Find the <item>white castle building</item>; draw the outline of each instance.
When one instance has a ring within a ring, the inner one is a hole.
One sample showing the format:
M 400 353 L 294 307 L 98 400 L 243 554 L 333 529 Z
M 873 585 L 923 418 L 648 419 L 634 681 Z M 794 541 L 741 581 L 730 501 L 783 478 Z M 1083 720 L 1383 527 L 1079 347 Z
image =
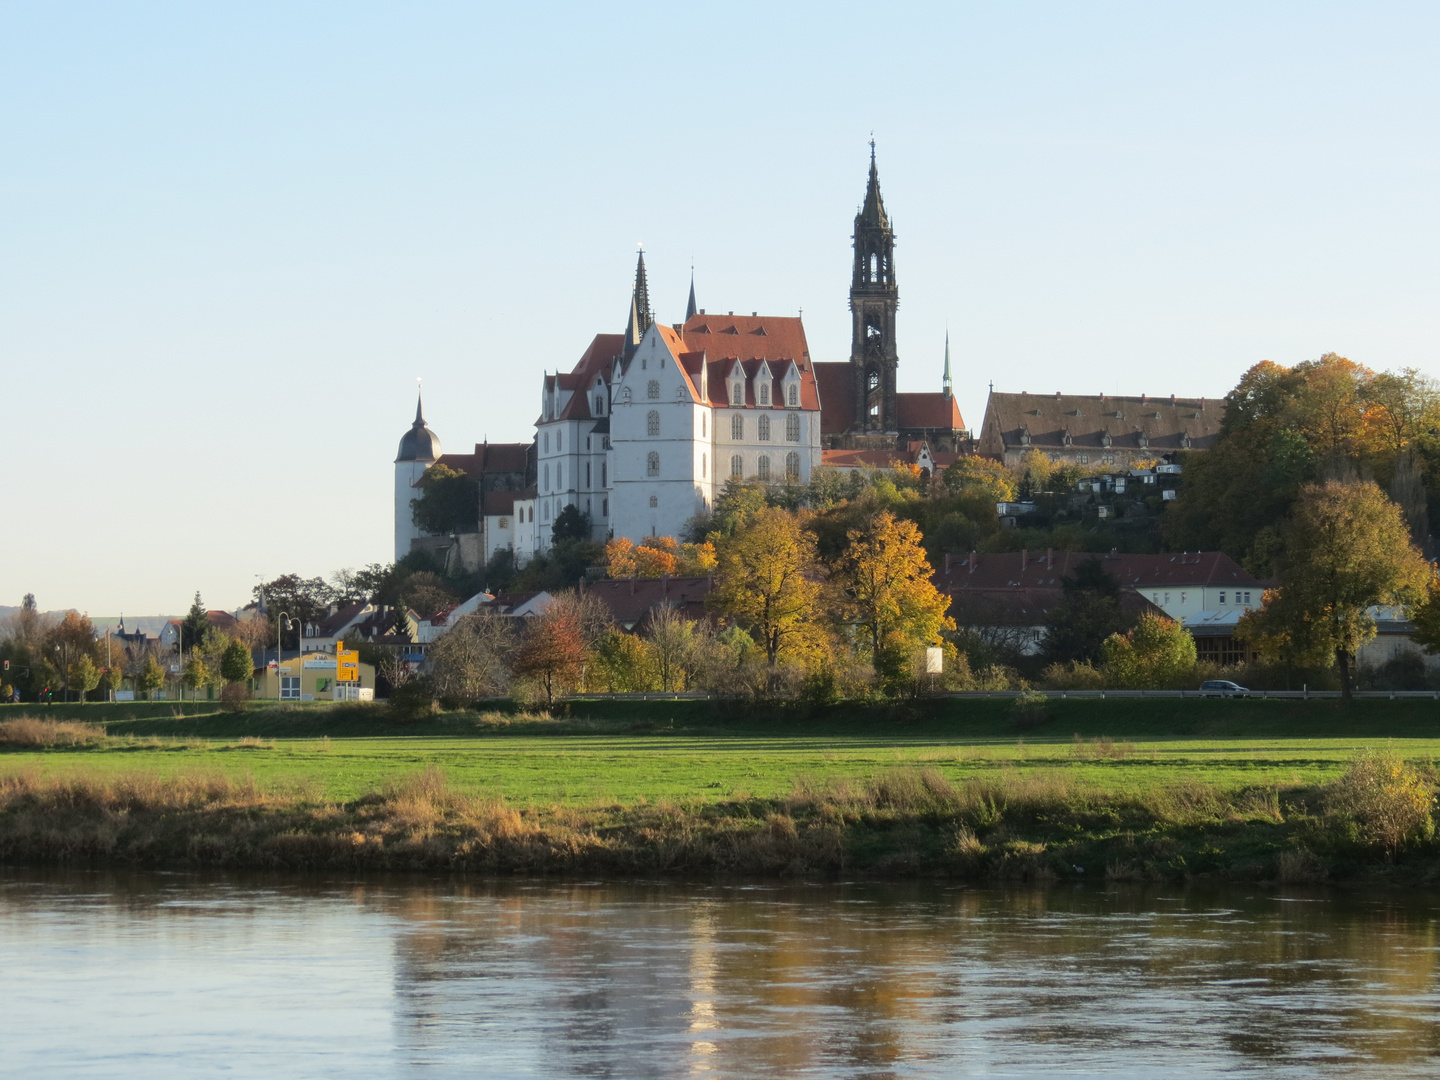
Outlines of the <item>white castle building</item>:
M 520 563 L 551 548 L 555 520 L 570 505 L 585 517 L 593 540 L 681 534 L 690 519 L 710 508 L 730 477 L 776 484 L 807 484 L 827 452 L 880 464 L 891 458 L 933 461 L 937 451 L 953 452 L 966 432 L 951 390 L 947 351 L 942 392 L 897 394 L 895 387 L 894 315 L 899 302 L 893 263 L 893 233 L 879 193 L 873 148 L 865 203 L 855 220 L 855 262 L 851 293 L 854 323 L 851 360 L 818 364 L 811 357 L 799 317 L 712 315 L 697 309 L 693 279 L 685 321 L 664 326 L 652 317 L 643 251 L 638 258 L 626 333 L 596 335 L 572 371 L 545 375 L 533 444 L 478 444 L 473 455 L 444 455 L 419 406 L 395 460 L 395 558 L 424 545 L 474 566 L 508 547 Z M 418 480 L 438 461 L 467 474 L 478 484 L 477 519 L 473 539 L 422 536 L 410 514 Z

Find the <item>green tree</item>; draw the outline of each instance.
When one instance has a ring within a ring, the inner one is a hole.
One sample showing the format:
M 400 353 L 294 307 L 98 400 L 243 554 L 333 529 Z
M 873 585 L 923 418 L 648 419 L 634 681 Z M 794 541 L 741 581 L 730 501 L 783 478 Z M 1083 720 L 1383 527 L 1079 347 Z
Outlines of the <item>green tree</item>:
M 278 622 L 282 613 L 289 618 L 281 628 L 285 649 L 295 649 L 299 647 L 300 628 L 290 626 L 290 619 L 302 624 L 318 622 L 323 616 L 331 600 L 331 589 L 322 578 L 316 577 L 306 579 L 294 574 L 284 574 L 254 589 L 256 599 L 266 610 L 270 618 Z
M 101 670 L 98 688 L 108 697 L 115 691 L 119 690 L 122 686 L 123 674 L 121 667 L 117 664 L 113 664 Z
M 1062 580 L 1063 598 L 1047 613 L 1044 646 L 1045 659 L 1050 663 L 1088 662 L 1093 664 L 1101 661 L 1103 644 L 1111 635 L 1128 631 L 1135 623 L 1122 608 L 1120 583 L 1108 573 L 1097 556 L 1078 563 L 1073 573 Z
M 211 678 L 211 674 L 203 659 L 196 655 L 192 655 L 190 659 L 186 661 L 183 674 L 183 681 L 193 692 L 209 684 Z
M 552 527 L 553 542 L 557 544 L 567 542 L 584 541 L 590 538 L 591 528 L 589 518 L 573 504 L 568 504 L 557 514 Z
M 229 683 L 248 682 L 254 672 L 253 659 L 250 651 L 239 639 L 231 639 L 221 655 L 219 669 L 224 680 Z
M 189 652 L 202 646 L 208 640 L 212 629 L 199 591 L 197 591 L 187 614 L 180 624 L 180 643 L 182 652 Z
M 1244 615 L 1238 630 L 1263 650 L 1293 662 L 1333 664 L 1339 669 L 1343 694 L 1348 700 L 1352 692 L 1352 667 L 1359 648 L 1376 633 L 1370 609 L 1374 605 L 1411 603 L 1422 598 L 1429 574 L 1426 563 L 1411 543 L 1401 512 L 1372 481 L 1345 483 L 1333 481 L 1305 486 L 1284 536 L 1286 553 L 1280 569 L 1280 588 L 1266 592 L 1263 608 Z
M 1141 615 L 1135 628 L 1124 634 L 1115 634 L 1106 639 L 1102 648 L 1104 673 L 1108 684 L 1123 688 L 1180 688 L 1190 681 L 1195 667 L 1197 655 L 1194 639 L 1177 621 L 1147 611 Z
M 733 535 L 716 540 L 717 562 L 715 585 L 706 602 L 750 632 L 763 649 L 770 667 L 775 668 L 783 651 L 805 649 L 818 635 L 820 585 L 816 582 L 815 540 L 793 513 L 766 507 L 749 516 Z
M 453 531 L 476 531 L 479 520 L 479 491 L 477 482 L 466 475 L 441 463 L 436 463 L 428 468 L 416 486 L 421 489 L 421 496 L 411 500 L 413 523 L 426 533 L 443 534 Z
M 79 658 L 71 663 L 67 670 L 67 689 L 77 692 L 81 703 L 85 703 L 85 695 L 96 688 L 100 681 L 100 672 L 91 657 L 82 654 Z
M 1423 600 L 1415 606 L 1411 619 L 1415 629 L 1412 639 L 1430 653 L 1440 653 L 1440 572 L 1432 565 L 1431 571 Z
M 647 642 L 638 636 L 616 628 L 607 632 L 597 644 L 593 661 L 586 669 L 586 680 L 588 688 L 607 693 L 643 692 L 659 689 L 659 683 L 651 650 Z
M 165 671 L 155 656 L 151 655 L 147 658 L 145 663 L 136 678 L 137 689 L 147 696 L 163 687 L 165 680 Z

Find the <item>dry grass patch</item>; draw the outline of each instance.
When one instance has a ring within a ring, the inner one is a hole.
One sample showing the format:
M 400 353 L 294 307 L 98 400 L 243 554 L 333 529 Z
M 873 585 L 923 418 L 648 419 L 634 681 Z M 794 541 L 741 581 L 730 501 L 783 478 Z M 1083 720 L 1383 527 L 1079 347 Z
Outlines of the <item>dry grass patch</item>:
M 107 736 L 104 726 L 76 721 L 53 721 L 27 716 L 21 716 L 0 723 L 0 745 L 33 748 L 41 748 L 84 745 L 105 740 Z

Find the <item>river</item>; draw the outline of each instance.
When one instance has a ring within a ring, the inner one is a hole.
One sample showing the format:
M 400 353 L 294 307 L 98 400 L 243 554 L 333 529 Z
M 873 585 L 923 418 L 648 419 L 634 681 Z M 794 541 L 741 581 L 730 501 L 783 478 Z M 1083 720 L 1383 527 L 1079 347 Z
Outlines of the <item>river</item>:
M 1418 893 L 1348 893 L 1261 887 L 1208 891 L 1094 885 L 1014 889 L 872 884 L 710 884 L 384 879 L 314 881 L 178 874 L 9 870 L 0 872 L 0 1074 L 34 1077 L 411 1077 L 818 1078 L 1108 1076 L 1434 1077 L 1440 1069 L 1439 899 Z

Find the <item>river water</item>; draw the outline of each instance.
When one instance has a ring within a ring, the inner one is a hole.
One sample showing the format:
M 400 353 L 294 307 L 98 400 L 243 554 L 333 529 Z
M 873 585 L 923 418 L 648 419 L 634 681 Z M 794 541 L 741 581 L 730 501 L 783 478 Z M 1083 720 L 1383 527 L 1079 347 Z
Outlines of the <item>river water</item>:
M 1218 892 L 1157 888 L 978 889 L 940 886 L 500 882 L 401 879 L 308 881 L 173 874 L 51 872 L 0 870 L 0 1075 L 23 1077 L 731 1077 L 1337 1076 L 1432 1077 L 1440 1073 L 1439 899 L 1422 894 L 1352 894 L 1258 887 Z

